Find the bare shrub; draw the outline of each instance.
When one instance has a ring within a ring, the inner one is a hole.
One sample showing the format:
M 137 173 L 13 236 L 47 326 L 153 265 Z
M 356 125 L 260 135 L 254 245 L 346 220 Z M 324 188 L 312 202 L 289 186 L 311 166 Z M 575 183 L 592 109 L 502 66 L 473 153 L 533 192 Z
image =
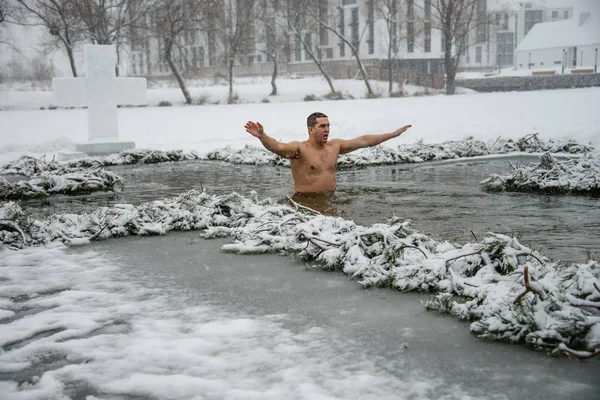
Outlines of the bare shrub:
M 331 92 L 324 96 L 326 98 L 330 100 L 343 100 L 344 98 L 343 94 L 341 92 L 337 91 L 333 92 Z
M 202 94 L 196 98 L 196 100 L 195 104 L 199 105 L 203 105 L 209 103 L 210 97 L 206 94 Z

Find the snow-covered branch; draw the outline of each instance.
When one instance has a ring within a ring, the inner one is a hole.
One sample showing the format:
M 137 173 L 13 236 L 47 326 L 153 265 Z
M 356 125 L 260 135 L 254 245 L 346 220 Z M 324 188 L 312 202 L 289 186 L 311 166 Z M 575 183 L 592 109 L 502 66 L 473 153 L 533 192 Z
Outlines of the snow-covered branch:
M 0 219 L 13 229 L 0 230 L 0 243 L 15 248 L 57 241 L 73 245 L 87 243 L 92 240 L 129 235 L 157 235 L 173 230 L 198 230 L 203 238 L 232 237 L 232 243 L 223 246 L 221 250 L 242 254 L 275 252 L 300 258 L 315 267 L 342 271 L 354 278 L 363 286 L 389 287 L 404 291 L 430 291 L 438 293 L 426 305 L 428 309 L 439 310 L 471 321 L 471 331 L 482 337 L 532 344 L 539 348 L 572 349 L 583 354 L 595 354 L 600 343 L 600 311 L 596 306 L 600 299 L 600 265 L 596 260 L 581 264 L 565 265 L 550 260 L 521 244 L 516 238 L 491 233 L 478 243 L 456 244 L 438 241 L 411 228 L 409 220 L 395 218 L 386 223 L 362 226 L 339 217 L 307 214 L 296 208 L 277 204 L 269 199 L 258 199 L 254 192 L 249 198 L 233 193 L 221 196 L 210 195 L 206 192 L 190 191 L 174 198 L 146 203 L 139 206 L 127 205 L 100 208 L 93 213 L 81 215 L 65 214 L 38 220 L 29 218 L 16 203 L 6 203 L 0 210 Z
M 500 154 L 507 154 L 516 152 L 537 153 L 545 153 L 581 154 L 594 151 L 594 147 L 573 141 L 556 142 L 539 140 L 534 133 L 515 141 L 511 140 L 499 139 L 488 143 L 469 137 L 460 141 L 448 141 L 436 144 L 428 144 L 420 142 L 413 144 L 401 145 L 396 148 L 381 146 L 367 148 L 348 154 L 340 156 L 338 160 L 338 168 L 349 168 L 357 166 L 402 164 L 409 163 L 414 163 Z M 219 160 L 239 164 L 246 164 L 261 165 L 265 164 L 289 166 L 289 161 L 273 154 L 260 147 L 247 146 L 240 150 L 236 150 L 230 147 L 221 148 L 208 153 L 207 158 L 213 160 Z
M 479 184 L 482 190 L 493 192 L 501 191 L 582 194 L 590 194 L 595 195 L 600 194 L 600 153 L 589 153 L 578 159 L 556 159 L 548 153 L 541 155 L 541 160 L 540 164 L 534 164 L 513 166 L 512 175 L 503 176 L 499 175 L 493 175 Z

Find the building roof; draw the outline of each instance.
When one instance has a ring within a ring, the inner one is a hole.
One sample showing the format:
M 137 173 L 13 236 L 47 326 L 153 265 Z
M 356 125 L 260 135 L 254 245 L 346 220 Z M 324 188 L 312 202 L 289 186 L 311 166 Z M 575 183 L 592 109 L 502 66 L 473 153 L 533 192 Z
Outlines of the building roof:
M 552 22 L 539 23 L 535 24 L 517 47 L 515 51 L 527 51 L 552 48 L 594 45 L 600 44 L 600 22 L 597 16 L 592 13 L 584 22 L 581 26 L 579 25 L 580 15 L 576 15 L 571 19 Z
M 520 8 L 518 4 L 517 4 L 515 0 L 487 0 L 487 12 L 518 12 Z

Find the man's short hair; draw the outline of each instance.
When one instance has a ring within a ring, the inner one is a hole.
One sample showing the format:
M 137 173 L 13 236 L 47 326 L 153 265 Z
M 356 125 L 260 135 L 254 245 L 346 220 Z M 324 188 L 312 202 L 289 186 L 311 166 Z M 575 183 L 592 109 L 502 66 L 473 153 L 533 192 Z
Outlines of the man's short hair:
M 328 118 L 328 116 L 323 113 L 319 112 L 315 112 L 311 114 L 310 114 L 307 119 L 307 127 L 314 127 L 318 118 L 322 118 L 323 117 Z

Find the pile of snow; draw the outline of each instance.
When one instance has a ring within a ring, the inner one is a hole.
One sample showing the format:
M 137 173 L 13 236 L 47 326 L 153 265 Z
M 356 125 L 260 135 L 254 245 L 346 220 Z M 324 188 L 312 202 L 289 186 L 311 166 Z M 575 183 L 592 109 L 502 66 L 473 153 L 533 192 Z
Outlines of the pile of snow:
M 507 139 L 499 139 L 486 142 L 469 137 L 459 141 L 447 141 L 436 144 L 428 144 L 421 142 L 401 145 L 396 148 L 381 146 L 366 148 L 352 153 L 341 155 L 338 160 L 338 167 L 349 168 L 355 166 L 384 165 L 412 163 L 472 157 L 499 154 L 506 154 L 518 152 L 533 153 L 542 153 L 549 152 L 555 154 L 580 154 L 594 151 L 594 146 L 586 145 L 573 140 L 563 141 L 545 141 L 538 138 L 536 134 L 525 136 L 517 140 Z M 289 166 L 289 161 L 277 156 L 261 147 L 247 146 L 240 150 L 236 150 L 229 146 L 209 152 L 206 157 L 211 160 L 219 160 L 232 163 L 241 164 L 263 165 L 265 164 Z
M 248 198 L 235 193 L 218 197 L 204 192 L 191 191 L 176 197 L 143 204 L 137 207 L 128 204 L 101 208 L 90 214 L 76 215 L 72 214 L 56 215 L 43 220 L 30 219 L 16 203 L 7 203 L 0 210 L 0 220 L 13 225 L 0 232 L 0 242 L 12 249 L 57 242 L 74 245 L 87 243 L 91 240 L 128 235 L 148 235 L 163 234 L 171 230 L 200 230 L 203 238 L 233 237 L 233 243 L 223 246 L 221 250 L 241 254 L 275 252 L 296 256 L 322 268 L 340 270 L 356 279 L 364 286 L 390 287 L 405 291 L 434 291 L 440 293 L 427 304 L 428 308 L 445 311 L 464 319 L 472 320 L 471 330 L 483 337 L 535 344 L 537 348 L 552 348 L 587 356 L 597 353 L 600 343 L 600 264 L 594 260 L 584 264 L 565 265 L 554 262 L 505 235 L 490 234 L 480 243 L 469 243 L 462 246 L 433 239 L 412 229 L 409 221 L 395 218 L 388 223 L 365 227 L 339 217 L 324 216 L 293 203 L 294 207 L 278 205 L 269 199 L 258 199 L 255 192 Z
M 504 191 L 515 192 L 529 192 L 575 194 L 600 194 L 600 153 L 589 153 L 578 159 L 569 159 L 557 160 L 548 153 L 541 155 L 541 160 L 540 164 L 519 165 L 515 166 L 511 163 L 513 170 L 512 175 L 504 176 L 495 174 L 480 183 L 481 189 L 490 192 Z

